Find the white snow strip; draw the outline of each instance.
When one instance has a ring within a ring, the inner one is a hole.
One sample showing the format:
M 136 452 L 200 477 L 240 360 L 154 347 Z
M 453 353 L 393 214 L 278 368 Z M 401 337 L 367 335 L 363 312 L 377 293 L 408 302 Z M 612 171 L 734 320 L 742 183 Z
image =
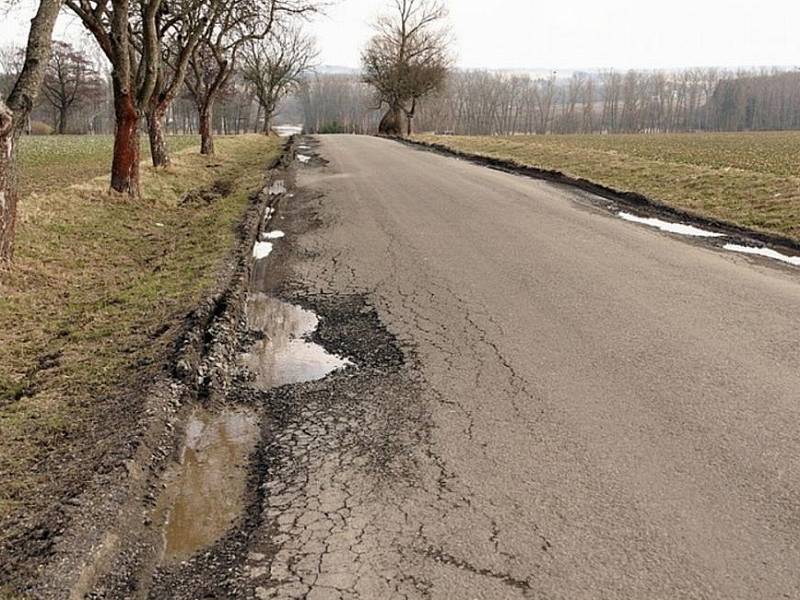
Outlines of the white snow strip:
M 260 260 L 265 258 L 269 256 L 273 249 L 273 244 L 269 242 L 257 242 L 253 249 L 253 256 L 256 260 Z
M 724 249 L 735 252 L 766 257 L 796 266 L 800 266 L 800 256 L 789 256 L 768 248 L 747 246 L 736 244 L 725 244 Z
M 308 163 L 311 159 L 311 157 L 306 155 L 301 154 L 297 154 L 297 159 L 302 163 Z
M 647 218 L 641 217 L 625 212 L 619 212 L 618 216 L 627 221 L 638 223 L 654 227 L 660 230 L 681 235 L 697 237 L 707 237 L 711 238 L 724 237 L 724 234 L 709 231 L 692 226 L 678 223 L 673 223 L 654 218 Z
M 285 237 L 285 232 L 278 230 L 262 233 L 262 239 L 267 240 L 272 240 L 279 239 Z

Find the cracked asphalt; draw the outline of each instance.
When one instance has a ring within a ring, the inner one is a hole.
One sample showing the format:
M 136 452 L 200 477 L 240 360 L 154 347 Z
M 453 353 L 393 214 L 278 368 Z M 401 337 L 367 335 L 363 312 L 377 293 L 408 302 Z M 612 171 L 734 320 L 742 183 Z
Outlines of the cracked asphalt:
M 673 598 L 800 598 L 800 295 L 798 273 L 733 255 L 615 219 L 573 191 L 375 138 L 323 135 L 311 142 L 322 160 L 297 166 L 297 194 L 278 211 L 287 241 L 270 260 L 279 265 L 282 295 L 301 303 L 349 302 L 348 315 L 373 313 L 387 333 L 364 356 L 380 356 L 383 348 L 394 346 L 404 359 L 356 360 L 357 368 L 273 397 L 278 418 L 265 433 L 269 459 L 263 484 L 262 517 L 250 540 L 241 573 L 248 596 L 259 598 L 356 599 Z M 322 317 L 320 335 L 335 346 L 337 336 L 329 308 L 315 306 Z

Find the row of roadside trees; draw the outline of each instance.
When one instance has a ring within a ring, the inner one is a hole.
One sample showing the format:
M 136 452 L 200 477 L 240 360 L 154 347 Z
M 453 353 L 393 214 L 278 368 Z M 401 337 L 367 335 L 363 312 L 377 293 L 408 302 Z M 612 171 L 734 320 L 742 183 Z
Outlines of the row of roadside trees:
M 315 57 L 314 45 L 298 24 L 321 7 L 319 0 L 141 0 L 39 0 L 38 10 L 32 20 L 26 47 L 22 50 L 9 95 L 0 99 L 0 262 L 12 259 L 18 192 L 17 150 L 19 141 L 42 88 L 47 98 L 64 109 L 63 124 L 73 102 L 87 98 L 79 93 L 102 88 L 100 76 L 91 65 L 67 46 L 52 41 L 53 28 L 63 8 L 79 18 L 109 64 L 114 123 L 114 146 L 111 161 L 111 191 L 134 198 L 139 196 L 140 129 L 147 129 L 154 166 L 168 166 L 170 158 L 164 126 L 165 116 L 179 97 L 188 93 L 197 108 L 202 153 L 214 153 L 212 120 L 216 103 L 235 73 L 253 87 L 265 111 L 274 110 L 280 97 Z

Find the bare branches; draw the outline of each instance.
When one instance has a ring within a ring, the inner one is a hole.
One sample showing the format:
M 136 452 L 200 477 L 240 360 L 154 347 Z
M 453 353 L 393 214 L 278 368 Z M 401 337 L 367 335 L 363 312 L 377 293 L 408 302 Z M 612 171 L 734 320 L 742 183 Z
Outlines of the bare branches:
M 276 27 L 271 34 L 263 40 L 252 41 L 244 46 L 242 72 L 243 78 L 253 89 L 264 114 L 264 133 L 269 133 L 270 123 L 280 100 L 298 84 L 302 75 L 308 68 L 317 55 L 315 44 L 312 38 L 304 34 L 296 24 Z
M 375 25 L 377 33 L 370 41 L 362 56 L 365 81 L 375 88 L 378 101 L 390 107 L 381 129 L 383 133 L 397 134 L 401 132 L 400 117 L 405 116 L 410 131 L 418 100 L 440 88 L 445 80 L 451 61 L 449 51 L 450 34 L 444 23 L 448 11 L 441 0 L 395 0 L 393 13 L 380 17 Z

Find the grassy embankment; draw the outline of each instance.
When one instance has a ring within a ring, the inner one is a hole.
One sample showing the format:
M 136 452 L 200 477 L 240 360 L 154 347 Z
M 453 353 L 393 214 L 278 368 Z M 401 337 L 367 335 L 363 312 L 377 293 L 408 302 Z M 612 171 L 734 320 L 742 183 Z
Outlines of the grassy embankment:
M 542 168 L 558 170 L 572 176 L 584 178 L 623 191 L 632 191 L 684 210 L 765 232 L 778 234 L 800 240 L 800 132 L 736 133 L 645 135 L 565 135 L 498 137 L 474 137 L 419 135 L 417 139 L 443 144 L 458 150 L 504 159 Z
M 143 199 L 135 202 L 111 197 L 106 192 L 111 138 L 65 137 L 26 139 L 22 151 L 24 186 L 13 270 L 0 275 L 0 519 L 33 511 L 55 499 L 43 497 L 41 491 L 86 477 L 78 471 L 93 468 L 91 459 L 83 460 L 88 447 L 96 458 L 107 450 L 105 437 L 118 415 L 109 413 L 104 401 L 158 364 L 167 351 L 184 315 L 196 305 L 215 282 L 217 271 L 235 242 L 235 227 L 246 209 L 249 195 L 263 182 L 265 165 L 279 151 L 278 139 L 252 135 L 217 139 L 217 157 L 202 157 L 195 149 L 197 141 L 190 138 L 171 139 L 172 149 L 182 148 L 169 169 L 157 171 L 148 166 L 142 169 Z M 180 202 L 188 191 L 222 182 L 231 192 L 210 202 Z

